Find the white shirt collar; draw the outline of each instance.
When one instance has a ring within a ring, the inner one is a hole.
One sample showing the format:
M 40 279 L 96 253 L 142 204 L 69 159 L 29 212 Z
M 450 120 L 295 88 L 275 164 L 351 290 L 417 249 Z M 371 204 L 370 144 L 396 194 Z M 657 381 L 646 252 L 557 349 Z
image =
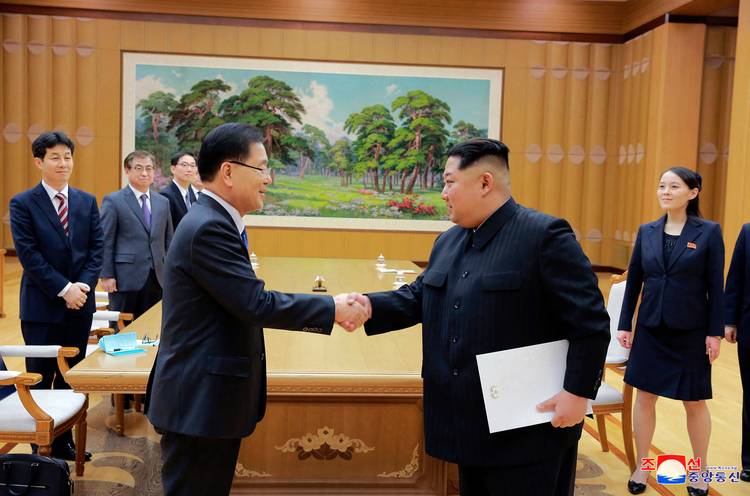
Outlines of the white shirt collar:
M 222 198 L 216 194 L 204 188 L 201 193 L 217 201 L 230 215 L 236 226 L 238 234 L 242 234 L 240 233 L 245 230 L 245 226 L 241 215 L 239 211 L 230 204 Z
M 179 183 L 173 179 L 173 183 L 176 185 L 180 192 L 183 199 L 183 201 L 185 197 L 188 193 L 188 190 L 192 188 L 191 187 L 190 184 L 187 189 L 181 187 Z M 192 192 L 195 194 L 195 191 Z
M 65 198 L 68 199 L 69 188 L 67 183 L 60 191 L 56 190 L 49 185 L 43 180 L 40 182 L 51 200 L 54 199 L 55 195 L 61 192 Z
M 133 184 L 128 183 L 128 185 L 131 190 L 134 194 L 136 198 L 136 199 L 140 201 L 141 195 L 146 194 L 149 201 L 150 203 L 150 190 L 145 191 L 147 192 L 142 192 L 136 189 L 131 185 Z

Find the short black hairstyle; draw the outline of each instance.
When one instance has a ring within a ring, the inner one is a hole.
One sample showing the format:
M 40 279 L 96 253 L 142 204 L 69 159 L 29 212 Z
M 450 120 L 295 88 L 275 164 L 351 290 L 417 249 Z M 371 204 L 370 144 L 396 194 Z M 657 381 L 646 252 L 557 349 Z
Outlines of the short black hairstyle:
M 193 153 L 188 151 L 181 150 L 174 154 L 173 154 L 170 160 L 170 164 L 174 166 L 178 163 L 181 158 L 185 156 L 190 156 L 194 159 L 196 158 L 194 154 Z
M 460 170 L 469 167 L 485 156 L 494 156 L 500 159 L 503 165 L 509 170 L 509 162 L 508 160 L 509 150 L 508 146 L 501 141 L 489 138 L 477 138 L 458 143 L 450 148 L 447 153 L 447 157 L 460 157 L 458 168 Z
M 204 138 L 198 155 L 198 171 L 202 181 L 211 181 L 218 171 L 223 161 L 230 160 L 240 160 L 249 153 L 250 145 L 254 143 L 262 143 L 263 136 L 260 130 L 248 124 L 242 123 L 225 123 L 211 130 Z
M 134 150 L 127 155 L 123 162 L 124 169 L 130 169 L 132 165 L 133 160 L 137 158 L 150 159 L 155 168 L 156 166 L 156 161 L 155 156 L 151 153 L 145 150 Z
M 47 150 L 61 144 L 67 146 L 73 154 L 75 146 L 73 142 L 66 134 L 61 131 L 53 131 L 40 134 L 32 143 L 32 153 L 34 157 L 43 160 L 46 155 Z

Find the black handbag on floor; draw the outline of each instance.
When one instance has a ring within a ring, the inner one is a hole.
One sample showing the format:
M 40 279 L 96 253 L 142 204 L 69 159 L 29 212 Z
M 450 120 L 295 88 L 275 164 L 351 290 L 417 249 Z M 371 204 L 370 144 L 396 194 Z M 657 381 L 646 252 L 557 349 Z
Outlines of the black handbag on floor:
M 63 460 L 31 454 L 7 454 L 0 456 L 0 496 L 71 496 L 74 491 L 68 464 Z

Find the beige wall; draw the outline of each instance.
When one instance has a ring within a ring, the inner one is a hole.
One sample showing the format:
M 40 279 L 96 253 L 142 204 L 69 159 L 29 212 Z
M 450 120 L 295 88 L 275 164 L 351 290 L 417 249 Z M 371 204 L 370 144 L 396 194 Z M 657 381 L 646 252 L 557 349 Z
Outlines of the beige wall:
M 120 58 L 123 51 L 179 53 L 294 59 L 505 68 L 501 137 L 510 145 L 513 194 L 520 203 L 568 218 L 594 264 L 624 266 L 637 224 L 654 218 L 654 195 L 656 172 L 675 162 L 696 168 L 701 106 L 702 77 L 706 28 L 701 25 L 666 25 L 624 45 L 426 36 L 418 35 L 206 25 L 4 14 L 0 26 L 2 79 L 0 161 L 0 203 L 6 222 L 9 197 L 39 180 L 30 157 L 29 143 L 40 131 L 59 126 L 77 140 L 76 169 L 71 184 L 96 193 L 98 198 L 119 187 L 120 125 Z M 251 231 L 252 248 L 261 255 L 373 257 L 382 251 L 386 257 L 426 261 L 435 234 L 393 233 L 265 228 Z M 716 111 L 711 126 L 700 128 L 702 137 L 725 137 L 724 112 Z M 727 74 L 714 81 L 712 100 L 728 106 Z M 690 66 L 690 77 L 680 77 L 675 57 Z M 12 241 L 5 223 L 1 247 L 12 247 Z

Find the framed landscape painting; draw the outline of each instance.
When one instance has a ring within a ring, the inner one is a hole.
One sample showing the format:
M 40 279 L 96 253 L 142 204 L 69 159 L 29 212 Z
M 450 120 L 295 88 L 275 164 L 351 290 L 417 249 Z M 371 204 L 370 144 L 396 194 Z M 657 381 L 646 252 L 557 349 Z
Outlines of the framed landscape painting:
M 202 138 L 217 125 L 227 122 L 247 122 L 262 130 L 272 176 L 263 211 L 245 217 L 248 225 L 265 226 L 424 231 L 443 231 L 449 226 L 446 207 L 440 197 L 445 154 L 452 144 L 474 137 L 500 137 L 503 70 L 491 69 L 337 63 L 262 59 L 123 53 L 122 157 L 136 148 L 151 151 L 157 159 L 156 189 L 164 187 L 169 181 L 169 157 L 178 150 L 198 152 Z

